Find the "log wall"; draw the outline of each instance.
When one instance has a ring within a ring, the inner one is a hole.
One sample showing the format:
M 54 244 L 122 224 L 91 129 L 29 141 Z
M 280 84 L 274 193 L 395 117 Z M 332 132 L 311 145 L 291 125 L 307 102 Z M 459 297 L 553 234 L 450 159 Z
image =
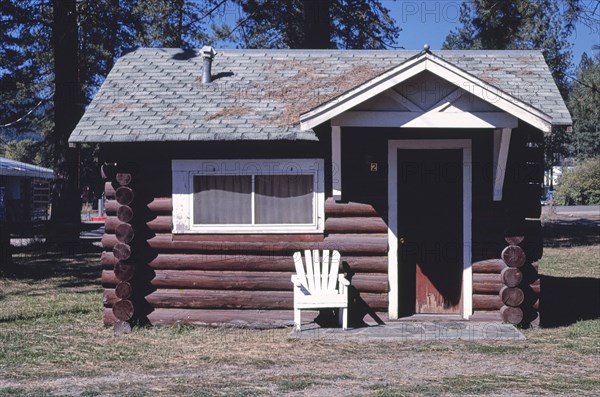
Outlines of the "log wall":
M 172 235 L 171 158 L 223 158 L 222 152 L 241 159 L 247 153 L 237 153 L 215 144 L 219 149 L 189 145 L 150 147 L 143 144 L 104 147 L 103 152 L 109 161 L 129 160 L 121 165 L 121 174 L 131 174 L 128 180 L 112 178 L 105 186 L 107 218 L 101 259 L 106 325 L 116 321 L 113 309 L 118 300 L 131 300 L 145 321 L 152 323 L 186 321 L 210 323 L 224 321 L 291 324 L 293 299 L 290 277 L 295 271 L 291 256 L 294 251 L 306 249 L 338 249 L 342 254 L 341 272 L 347 273 L 354 289 L 354 315 L 384 311 L 388 309 L 387 208 L 387 140 L 398 139 L 398 131 L 383 129 L 370 139 L 364 140 L 365 130 L 345 129 L 342 150 L 344 204 L 328 199 L 325 204 L 325 233 L 301 235 Z M 492 201 L 492 134 L 489 130 L 457 134 L 456 138 L 471 139 L 473 143 L 473 212 L 472 216 L 473 306 L 476 313 L 491 314 L 514 320 L 514 309 L 504 309 L 507 301 L 524 312 L 523 323 L 535 317 L 537 278 L 535 263 L 541 256 L 541 226 L 539 219 L 539 195 L 537 189 L 540 159 L 539 136 L 525 128 L 513 131 L 503 202 Z M 305 148 L 300 145 L 292 153 L 289 145 L 282 145 L 287 149 L 279 151 L 261 146 L 246 149 L 258 157 L 306 157 L 306 153 L 327 159 L 331 150 L 326 144 Z M 510 272 L 500 253 L 508 244 L 521 246 L 526 256 L 520 275 Z M 403 131 L 403 138 L 448 138 L 445 132 L 421 131 Z M 115 255 L 123 255 L 124 245 L 131 247 L 131 261 L 120 261 Z M 504 238 L 523 235 L 524 241 L 514 244 Z M 335 175 L 325 175 L 325 185 L 330 186 Z M 132 189 L 116 193 L 122 182 Z M 146 156 L 150 153 L 162 153 L 150 161 Z M 135 199 L 129 204 L 124 204 L 131 192 Z M 523 301 L 517 304 L 521 295 L 514 288 L 523 291 Z M 377 173 L 369 166 L 378 162 Z
M 182 235 L 172 235 L 172 201 L 170 197 L 153 197 L 146 192 L 138 201 L 145 203 L 143 209 L 135 208 L 133 218 L 139 213 L 145 218 L 134 221 L 138 253 L 132 252 L 132 260 L 136 265 L 136 273 L 142 271 L 145 286 L 138 286 L 138 290 L 144 290 L 144 301 L 151 309 L 146 318 L 150 322 L 168 322 L 175 319 L 212 324 L 217 318 L 234 322 L 236 313 L 248 311 L 237 319 L 257 323 L 263 317 L 266 322 L 291 323 L 293 304 L 291 276 L 295 271 L 292 255 L 296 250 L 313 249 L 336 249 L 343 253 L 340 271 L 346 273 L 351 280 L 355 301 L 367 312 L 387 311 L 388 304 L 387 255 L 387 225 L 371 205 L 358 203 L 337 204 L 328 198 L 325 207 L 325 234 L 293 235 L 262 234 Z M 106 182 L 105 187 L 107 219 L 102 244 L 104 248 L 101 258 L 103 268 L 101 280 L 104 289 L 105 322 L 110 325 L 115 321 L 114 306 L 119 300 L 116 288 L 123 282 L 123 264 L 117 256 L 123 236 L 119 234 L 125 223 L 122 216 L 123 206 L 118 201 L 114 183 Z M 175 313 L 186 314 L 180 319 Z

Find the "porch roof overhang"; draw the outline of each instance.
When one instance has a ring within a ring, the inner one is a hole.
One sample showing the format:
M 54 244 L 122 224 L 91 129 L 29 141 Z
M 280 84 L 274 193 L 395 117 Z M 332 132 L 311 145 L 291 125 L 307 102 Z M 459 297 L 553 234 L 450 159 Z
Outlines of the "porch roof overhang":
M 385 116 L 389 120 L 382 126 L 380 117 L 379 123 L 370 126 L 428 127 L 514 128 L 518 118 L 547 133 L 551 132 L 554 123 L 551 116 L 510 94 L 457 67 L 432 53 L 424 51 L 394 68 L 301 115 L 300 120 L 301 130 L 309 130 L 331 119 L 332 125 L 356 125 L 357 119 L 366 120 L 356 112 L 349 112 L 351 109 L 422 72 L 428 71 L 487 103 L 503 111 L 494 114 L 474 113 L 463 113 L 467 116 L 465 125 L 446 125 L 447 118 L 440 118 L 440 113 L 436 113 L 436 109 L 421 112 L 418 108 L 408 112 L 390 112 Z

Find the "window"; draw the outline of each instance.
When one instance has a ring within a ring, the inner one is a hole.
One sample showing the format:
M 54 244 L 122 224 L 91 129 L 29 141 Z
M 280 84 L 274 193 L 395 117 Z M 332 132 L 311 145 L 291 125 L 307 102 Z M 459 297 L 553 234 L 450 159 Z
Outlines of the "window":
M 174 160 L 172 164 L 173 180 L 173 207 L 174 233 L 318 233 L 323 231 L 324 217 L 324 202 L 323 159 L 277 159 L 275 160 Z

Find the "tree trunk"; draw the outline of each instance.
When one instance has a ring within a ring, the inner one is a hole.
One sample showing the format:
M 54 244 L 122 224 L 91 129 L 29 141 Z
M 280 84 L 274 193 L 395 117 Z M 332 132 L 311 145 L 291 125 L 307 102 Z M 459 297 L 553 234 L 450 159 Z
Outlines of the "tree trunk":
M 109 59 L 107 61 L 107 72 L 110 72 L 114 65 L 115 59 L 117 55 L 117 46 L 119 26 L 120 14 L 120 5 L 119 0 L 111 0 L 111 13 L 112 19 L 110 22 L 110 33 L 108 43 L 108 47 L 110 55 Z
M 10 238 L 10 234 L 8 226 L 7 228 L 7 223 L 3 221 L 0 225 L 0 275 L 7 275 L 12 273 L 12 264 L 13 266 L 11 251 Z
M 55 242 L 73 241 L 79 238 L 79 230 L 81 204 L 78 188 L 78 172 L 79 162 L 77 149 L 69 147 L 68 138 L 82 116 L 84 106 L 82 90 L 79 80 L 78 59 L 78 32 L 76 2 L 70 1 L 53 0 L 53 14 L 52 39 L 54 54 L 55 85 L 54 100 L 55 126 L 51 139 L 54 149 L 54 166 L 56 178 L 52 193 L 52 209 L 48 241 Z
M 184 4 L 184 0 L 178 0 L 176 5 L 177 9 L 177 38 L 176 47 L 181 48 L 183 48 L 183 22 Z
M 331 25 L 330 10 L 331 0 L 303 0 L 304 10 L 304 40 L 301 48 L 310 49 L 329 49 L 331 46 Z

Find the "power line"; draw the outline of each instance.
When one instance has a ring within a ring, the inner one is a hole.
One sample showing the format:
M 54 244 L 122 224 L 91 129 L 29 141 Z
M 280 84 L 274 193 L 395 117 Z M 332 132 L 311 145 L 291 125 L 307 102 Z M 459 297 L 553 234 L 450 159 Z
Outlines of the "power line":
M 6 128 L 15 125 L 24 119 L 31 114 L 44 102 L 49 98 L 43 98 L 30 110 L 24 115 L 16 120 L 5 124 L 0 125 L 1 128 Z

